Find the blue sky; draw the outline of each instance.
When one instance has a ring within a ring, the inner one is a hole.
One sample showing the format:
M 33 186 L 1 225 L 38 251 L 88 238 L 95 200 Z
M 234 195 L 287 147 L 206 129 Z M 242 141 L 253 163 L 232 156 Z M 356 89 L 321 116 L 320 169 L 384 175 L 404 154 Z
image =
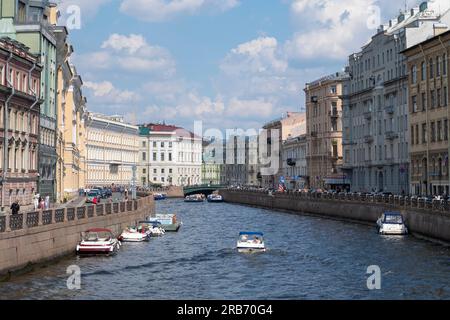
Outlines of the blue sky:
M 162 121 L 192 128 L 194 120 L 202 120 L 206 128 L 256 128 L 287 111 L 299 111 L 304 105 L 303 87 L 305 83 L 330 73 L 342 70 L 349 54 L 360 49 L 375 31 L 368 26 L 378 7 L 381 21 L 395 17 L 404 6 L 403 1 L 374 0 L 61 0 L 62 24 L 65 20 L 64 12 L 68 5 L 75 4 L 81 8 L 82 25 L 80 30 L 71 30 L 70 40 L 75 50 L 72 60 L 85 82 L 84 93 L 88 98 L 90 110 L 110 114 L 123 114 L 127 120 L 135 123 Z M 417 5 L 420 1 L 408 0 L 407 6 Z

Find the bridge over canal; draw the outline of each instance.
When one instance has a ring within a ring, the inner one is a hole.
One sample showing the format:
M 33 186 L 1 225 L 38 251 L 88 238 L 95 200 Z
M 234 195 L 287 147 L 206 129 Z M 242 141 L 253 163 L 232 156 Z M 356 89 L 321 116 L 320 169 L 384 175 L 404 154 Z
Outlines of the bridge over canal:
M 226 186 L 224 185 L 198 185 L 194 186 L 188 186 L 183 188 L 184 197 L 185 196 L 196 194 L 203 194 L 208 195 L 220 189 L 226 188 Z

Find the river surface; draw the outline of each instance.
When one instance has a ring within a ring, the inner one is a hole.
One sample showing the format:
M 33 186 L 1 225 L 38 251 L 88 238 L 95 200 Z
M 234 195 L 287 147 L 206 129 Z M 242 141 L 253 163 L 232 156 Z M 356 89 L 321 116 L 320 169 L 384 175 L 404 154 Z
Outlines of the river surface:
M 6 283 L 0 283 L 0 299 L 450 299 L 450 248 L 412 237 L 396 237 L 378 236 L 375 227 L 228 204 L 188 203 L 175 199 L 157 202 L 157 213 L 176 213 L 183 222 L 183 226 L 178 233 L 170 233 L 160 238 L 154 238 L 148 243 L 133 244 L 125 243 L 118 254 L 112 257 L 68 257 L 50 266 L 39 268 L 25 275 L 19 276 Z M 263 231 L 268 252 L 257 254 L 240 254 L 235 249 L 239 231 Z M 81 270 L 81 290 L 71 290 L 67 288 L 67 267 L 77 265 Z M 381 273 L 381 290 L 369 290 L 367 286 L 367 268 L 373 265 L 379 266 Z

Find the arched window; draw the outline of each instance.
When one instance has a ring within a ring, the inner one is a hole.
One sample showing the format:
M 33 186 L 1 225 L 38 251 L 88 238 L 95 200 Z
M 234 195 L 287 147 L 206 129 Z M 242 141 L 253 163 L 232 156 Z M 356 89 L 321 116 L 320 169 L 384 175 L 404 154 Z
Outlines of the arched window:
M 447 75 L 447 56 L 445 53 L 443 56 L 443 75 Z
M 439 56 L 437 57 L 436 66 L 436 76 L 439 77 L 441 76 L 441 57 Z
M 413 67 L 412 65 L 411 72 L 411 82 L 412 84 L 416 84 L 417 82 L 417 68 L 415 64 Z M 380 80 L 380 75 L 379 78 Z

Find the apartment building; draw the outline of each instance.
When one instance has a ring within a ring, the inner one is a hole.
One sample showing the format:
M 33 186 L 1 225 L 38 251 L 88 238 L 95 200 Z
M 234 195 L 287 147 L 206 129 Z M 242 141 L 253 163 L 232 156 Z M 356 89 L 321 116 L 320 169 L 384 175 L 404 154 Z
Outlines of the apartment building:
M 410 190 L 411 194 L 420 195 L 449 195 L 450 178 L 448 166 L 449 144 L 449 128 L 450 110 L 448 106 L 450 77 L 448 68 L 450 51 L 450 31 L 446 25 L 435 25 L 435 36 L 402 52 L 407 57 L 407 65 L 409 72 L 409 115 L 410 137 L 411 185 Z
M 361 51 L 350 55 L 349 60 L 350 83 L 348 96 L 344 96 L 343 125 L 344 162 L 343 167 L 345 174 L 351 181 L 351 190 L 364 192 L 377 191 L 393 192 L 399 194 L 408 192 L 410 172 L 409 159 L 410 135 L 408 121 L 408 70 L 406 64 L 406 58 L 401 52 L 407 48 L 411 47 L 433 35 L 435 25 L 448 21 L 450 17 L 448 9 L 450 2 L 446 7 L 443 3 L 439 5 L 434 2 L 423 2 L 421 6 L 402 13 L 396 18 L 381 26 L 368 44 L 362 47 Z
M 345 72 L 339 72 L 306 84 L 305 90 L 308 144 L 308 153 L 307 158 L 308 166 L 309 186 L 313 188 L 318 188 L 343 189 L 347 188 L 349 183 L 343 175 L 342 170 L 343 159 L 342 146 L 342 113 L 344 97 L 347 93 L 348 87 L 349 74 Z

